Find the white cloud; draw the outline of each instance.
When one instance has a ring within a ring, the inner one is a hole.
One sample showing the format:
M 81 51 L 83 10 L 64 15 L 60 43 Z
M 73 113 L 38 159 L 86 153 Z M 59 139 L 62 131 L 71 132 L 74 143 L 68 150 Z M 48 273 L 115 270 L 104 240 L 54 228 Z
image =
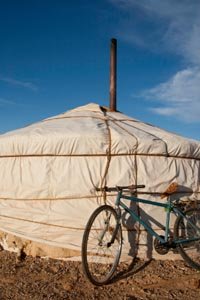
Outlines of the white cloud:
M 185 69 L 179 71 L 171 77 L 168 81 L 157 86 L 142 93 L 145 98 L 157 100 L 161 104 L 156 108 L 152 108 L 152 112 L 162 115 L 173 116 L 189 121 L 200 122 L 200 31 L 200 17 L 199 19 L 200 4 L 200 0 L 139 0 L 108 0 L 126 12 L 129 17 L 129 22 L 122 20 L 119 32 L 122 39 L 141 47 L 148 47 L 148 49 L 154 49 L 159 48 L 160 51 L 167 51 L 180 56 L 185 61 Z M 151 26 L 151 30 L 144 30 L 144 24 Z
M 14 105 L 15 105 L 15 102 L 11 101 L 6 99 L 0 98 L 0 106 Z
M 190 62 L 199 64 L 200 60 L 200 17 L 199 19 L 200 4 L 200 0 L 163 0 L 165 1 L 157 0 L 108 0 L 126 12 L 126 17 L 121 20 L 119 31 L 119 35 L 127 41 L 143 46 L 149 47 L 150 49 L 156 47 L 155 45 L 159 45 L 164 50 L 175 52 L 179 54 Z M 144 30 L 144 24 L 155 25 L 153 30 Z M 137 43 L 138 39 L 141 43 Z
M 193 68 L 189 68 L 178 72 L 168 81 L 157 86 L 142 93 L 142 96 L 147 99 L 158 100 L 161 104 L 161 106 L 151 109 L 154 112 L 163 115 L 168 116 L 172 115 L 180 119 L 185 120 L 189 122 L 193 122 L 200 121 L 200 68 L 196 67 Z
M 37 91 L 38 89 L 38 87 L 32 83 L 30 82 L 22 81 L 11 78 L 4 77 L 0 77 L 0 81 L 2 81 L 12 85 L 21 87 L 31 89 L 29 90 Z

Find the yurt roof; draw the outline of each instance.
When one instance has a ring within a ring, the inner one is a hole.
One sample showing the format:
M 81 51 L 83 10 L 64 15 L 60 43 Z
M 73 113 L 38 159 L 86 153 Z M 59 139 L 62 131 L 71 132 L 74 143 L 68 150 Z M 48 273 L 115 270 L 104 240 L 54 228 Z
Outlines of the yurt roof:
M 23 128 L 8 132 L 0 136 L 0 157 L 5 156 L 56 155 L 107 155 L 108 150 L 113 155 L 135 154 L 140 155 L 158 155 L 179 157 L 200 159 L 200 142 L 182 137 L 173 133 L 168 132 L 152 125 L 148 124 L 127 116 L 119 112 L 111 112 L 108 108 L 99 106 L 98 104 L 90 103 L 90 104 L 76 108 L 53 117 L 45 119 L 39 122 Z

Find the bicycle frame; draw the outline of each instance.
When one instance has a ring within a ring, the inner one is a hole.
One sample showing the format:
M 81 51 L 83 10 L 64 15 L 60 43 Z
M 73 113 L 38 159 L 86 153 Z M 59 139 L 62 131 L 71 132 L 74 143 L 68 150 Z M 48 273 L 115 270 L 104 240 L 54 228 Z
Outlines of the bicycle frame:
M 162 244 L 167 243 L 169 239 L 169 232 L 170 218 L 171 212 L 172 212 L 177 215 L 181 215 L 182 217 L 186 219 L 189 224 L 200 233 L 200 228 L 196 227 L 184 214 L 181 210 L 174 206 L 174 205 L 170 199 L 166 202 L 165 203 L 159 202 L 154 202 L 149 200 L 138 198 L 134 196 L 130 196 L 124 195 L 122 190 L 121 189 L 118 193 L 115 204 L 117 207 L 120 206 L 131 215 L 132 218 L 140 223 L 150 234 L 158 239 L 161 243 Z M 164 238 L 157 234 L 145 221 L 126 205 L 120 200 L 122 199 L 132 201 L 136 203 L 142 203 L 165 208 L 166 212 L 165 234 Z M 200 239 L 200 237 L 198 238 L 192 238 L 183 240 L 173 240 L 172 242 L 176 245 L 186 243 Z

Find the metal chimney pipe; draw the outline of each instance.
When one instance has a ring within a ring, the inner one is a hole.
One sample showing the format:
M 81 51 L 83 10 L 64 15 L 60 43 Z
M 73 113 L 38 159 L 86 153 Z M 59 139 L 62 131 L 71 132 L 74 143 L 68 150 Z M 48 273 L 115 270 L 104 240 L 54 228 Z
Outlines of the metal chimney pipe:
M 116 95 L 116 89 L 117 75 L 116 77 L 117 69 L 117 40 L 113 38 L 112 40 L 111 38 L 111 43 L 110 60 L 110 109 L 111 111 L 115 111 L 117 110 Z

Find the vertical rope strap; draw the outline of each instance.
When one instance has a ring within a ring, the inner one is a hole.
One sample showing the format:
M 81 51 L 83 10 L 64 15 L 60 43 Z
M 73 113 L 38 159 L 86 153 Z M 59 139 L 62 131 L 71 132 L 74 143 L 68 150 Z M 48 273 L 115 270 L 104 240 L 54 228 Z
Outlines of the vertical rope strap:
M 105 169 L 103 177 L 101 181 L 101 186 L 99 187 L 104 188 L 107 184 L 107 176 L 110 165 L 111 159 L 111 144 L 112 146 L 111 131 L 109 125 L 109 120 L 107 119 L 105 119 L 105 123 L 107 131 L 108 141 L 108 147 L 106 152 L 107 156 L 106 155 L 107 160 Z M 104 204 L 106 204 L 107 196 L 106 191 L 104 190 L 101 195 L 100 198 L 104 198 L 103 199 Z M 103 112 L 106 117 L 106 111 L 103 111 Z

